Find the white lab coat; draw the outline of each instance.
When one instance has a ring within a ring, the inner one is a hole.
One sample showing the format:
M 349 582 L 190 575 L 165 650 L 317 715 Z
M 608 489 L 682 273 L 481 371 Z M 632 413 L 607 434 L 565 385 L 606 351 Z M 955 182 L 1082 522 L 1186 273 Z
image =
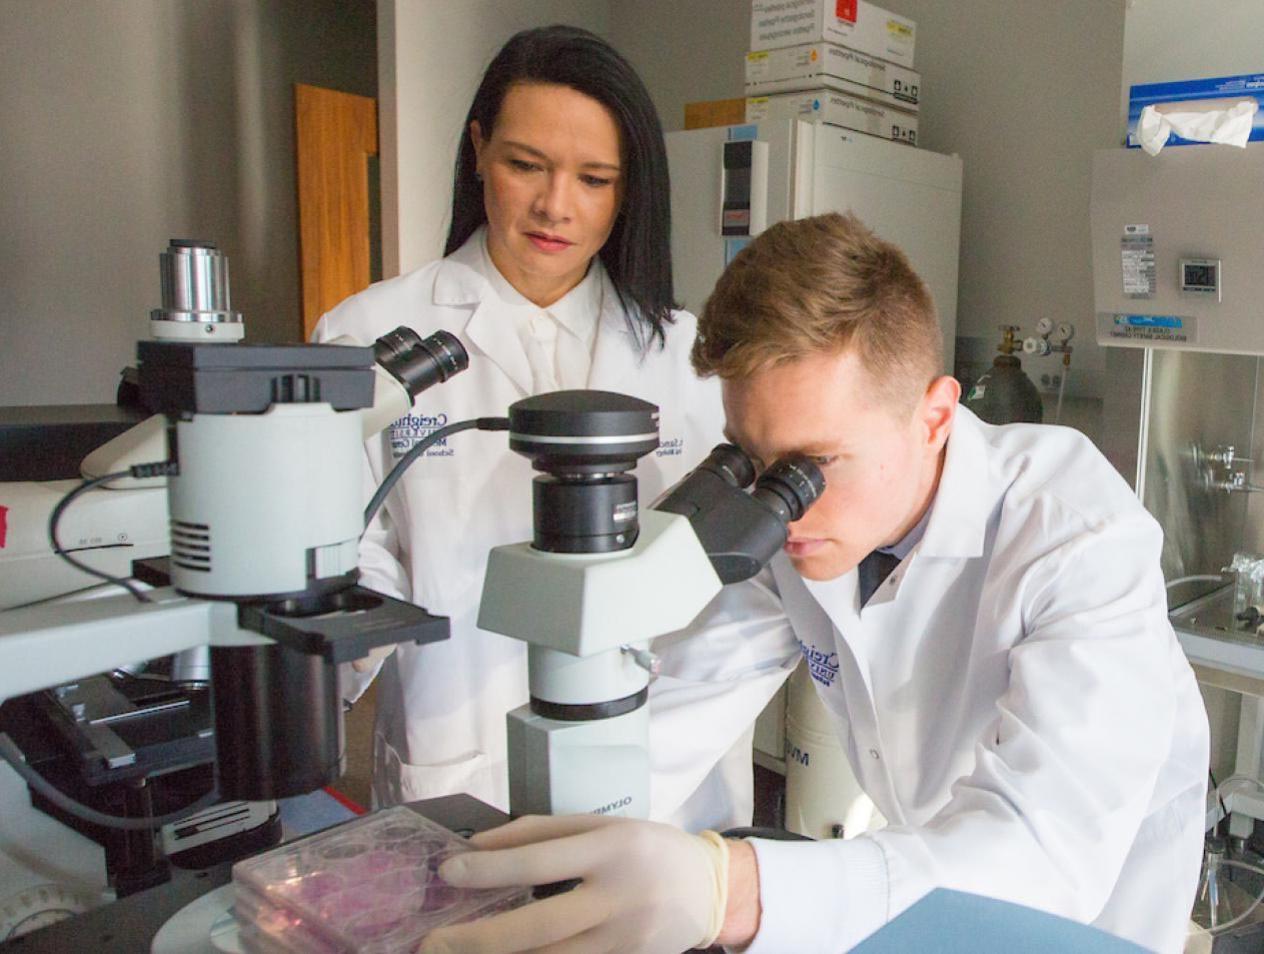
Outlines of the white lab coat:
M 860 782 L 888 821 L 888 828 L 850 840 L 812 844 L 757 843 L 763 910 L 760 933 L 748 953 L 845 951 L 937 885 L 995 897 L 1087 922 L 1158 951 L 1180 951 L 1199 872 L 1208 758 L 1208 723 L 1195 679 L 1169 624 L 1159 557 L 1162 532 L 1118 475 L 1084 437 L 1069 429 L 1022 425 L 989 427 L 961 406 L 950 437 L 942 479 L 923 537 L 865 608 L 858 611 L 856 572 L 827 583 L 806 582 L 783 560 L 774 564 L 774 577 L 820 693 Z
M 475 624 L 488 553 L 493 546 L 531 539 L 531 467 L 526 459 L 508 450 L 506 433 L 471 431 L 455 435 L 415 462 L 386 501 L 384 517 L 363 536 L 361 555 L 362 583 L 451 617 L 451 639 L 427 646 L 403 645 L 387 660 L 377 678 L 377 721 L 374 746 L 374 801 L 382 805 L 462 792 L 507 809 L 506 712 L 528 701 L 525 643 L 480 630 Z M 693 828 L 748 824 L 752 802 L 750 723 L 794 662 L 794 643 L 775 600 L 764 586 L 730 587 L 708 610 L 720 625 L 667 651 L 677 678 L 659 680 L 651 688 L 652 815 Z M 532 374 L 509 307 L 500 300 L 482 269 L 490 267 L 475 236 L 453 255 L 355 295 L 324 316 L 313 335 L 319 341 L 344 335 L 365 343 L 402 324 L 425 336 L 441 328 L 456 334 L 470 354 L 469 370 L 421 394 L 411 414 L 368 442 L 366 485 L 375 486 L 418 437 L 445 424 L 482 416 L 503 416 L 511 404 L 531 394 Z M 697 380 L 688 362 L 696 319 L 682 311 L 668 327 L 666 349 L 655 346 L 645 355 L 630 331 L 617 295 L 603 269 L 604 292 L 588 387 L 630 394 L 659 405 L 661 447 L 635 468 L 643 505 L 674 483 L 722 439 L 723 416 L 717 382 Z M 700 661 L 728 651 L 730 645 L 742 646 L 723 684 L 691 681 Z M 346 695 L 356 699 L 372 678 L 347 671 Z

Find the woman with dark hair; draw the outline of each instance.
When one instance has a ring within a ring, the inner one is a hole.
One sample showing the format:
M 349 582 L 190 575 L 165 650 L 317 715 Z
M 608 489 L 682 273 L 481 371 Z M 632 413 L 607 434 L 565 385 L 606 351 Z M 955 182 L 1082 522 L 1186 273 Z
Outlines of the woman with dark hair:
M 320 321 L 317 341 L 345 335 L 365 343 L 403 323 L 425 336 L 441 328 L 456 334 L 470 353 L 469 371 L 422 395 L 412 412 L 366 446 L 373 486 L 421 437 L 449 422 L 499 414 L 526 395 L 586 387 L 635 395 L 659 406 L 661 447 L 637 466 L 641 497 L 652 500 L 723 438 L 718 386 L 696 379 L 688 360 L 696 319 L 673 308 L 670 256 L 670 193 L 663 133 L 647 91 L 629 64 L 603 40 L 581 29 L 556 26 L 519 32 L 489 65 L 469 111 L 456 163 L 451 226 L 443 259 L 372 287 L 340 304 Z M 475 621 L 489 548 L 531 538 L 530 464 L 508 450 L 503 435 L 467 434 L 431 448 L 405 475 L 362 540 L 360 565 L 367 584 L 451 617 L 451 639 L 422 647 L 407 644 L 350 672 L 344 693 L 354 700 L 376 675 L 378 715 L 374 748 L 374 801 L 382 805 L 466 791 L 502 808 L 508 806 L 505 713 L 529 701 L 525 644 L 478 629 Z M 736 679 L 761 646 L 790 647 L 777 605 L 751 586 L 716 601 L 728 622 L 664 648 L 676 678 L 661 678 L 651 692 L 652 813 L 691 826 L 749 823 L 751 804 L 749 720 L 785 677 L 780 667 L 753 679 Z
M 523 84 L 564 87 L 604 106 L 618 127 L 621 155 L 635 160 L 623 163 L 619 178 L 622 206 L 598 255 L 624 307 L 634 335 L 665 343 L 665 324 L 672 321 L 673 300 L 670 249 L 670 195 L 666 153 L 658 115 L 641 80 L 629 64 L 603 40 L 581 29 L 558 26 L 519 33 L 504 47 L 490 65 L 470 107 L 458 154 L 453 194 L 452 221 L 445 248 L 445 256 L 456 252 L 489 219 L 479 169 L 480 140 L 491 137 L 510 87 Z M 557 91 L 544 90 L 544 97 Z

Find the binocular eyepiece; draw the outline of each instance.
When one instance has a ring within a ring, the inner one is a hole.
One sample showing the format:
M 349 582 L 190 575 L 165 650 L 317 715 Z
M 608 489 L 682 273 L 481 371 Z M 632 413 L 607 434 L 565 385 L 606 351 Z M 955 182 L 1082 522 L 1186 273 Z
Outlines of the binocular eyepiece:
M 695 471 L 712 472 L 732 488 L 743 489 L 755 483 L 751 495 L 771 510 L 786 524 L 799 520 L 824 490 L 824 479 L 818 467 L 804 454 L 790 454 L 780 459 L 756 478 L 756 471 L 750 458 L 737 446 L 730 444 L 717 445 Z

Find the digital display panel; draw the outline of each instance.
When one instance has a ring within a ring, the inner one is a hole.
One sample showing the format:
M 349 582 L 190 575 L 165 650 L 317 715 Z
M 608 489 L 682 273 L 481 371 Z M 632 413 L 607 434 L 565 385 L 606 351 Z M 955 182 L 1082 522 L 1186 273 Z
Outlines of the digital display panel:
M 1192 292 L 1218 294 L 1219 290 L 1219 261 L 1203 259 L 1181 260 L 1181 287 L 1183 291 Z
M 1185 268 L 1185 275 L 1184 284 L 1191 286 L 1214 287 L 1215 281 L 1215 267 L 1207 264 L 1187 264 Z

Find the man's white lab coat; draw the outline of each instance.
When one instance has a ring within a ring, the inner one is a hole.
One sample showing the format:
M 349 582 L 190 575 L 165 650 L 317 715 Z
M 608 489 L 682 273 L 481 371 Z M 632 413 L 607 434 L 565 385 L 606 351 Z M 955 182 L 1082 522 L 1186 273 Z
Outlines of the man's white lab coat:
M 936 885 L 1005 899 L 1086 922 L 1159 951 L 1180 951 L 1199 872 L 1208 759 L 1208 725 L 1198 686 L 1169 624 L 1159 558 L 1162 532 L 1122 479 L 1083 436 L 1069 429 L 1022 425 L 994 428 L 958 407 L 940 484 L 923 537 L 863 610 L 857 608 L 856 572 L 823 584 L 803 580 L 784 559 L 775 562 L 773 575 L 812 675 L 861 784 L 889 822 L 887 828 L 851 840 L 810 844 L 756 843 L 764 916 L 750 954 L 847 950 Z

